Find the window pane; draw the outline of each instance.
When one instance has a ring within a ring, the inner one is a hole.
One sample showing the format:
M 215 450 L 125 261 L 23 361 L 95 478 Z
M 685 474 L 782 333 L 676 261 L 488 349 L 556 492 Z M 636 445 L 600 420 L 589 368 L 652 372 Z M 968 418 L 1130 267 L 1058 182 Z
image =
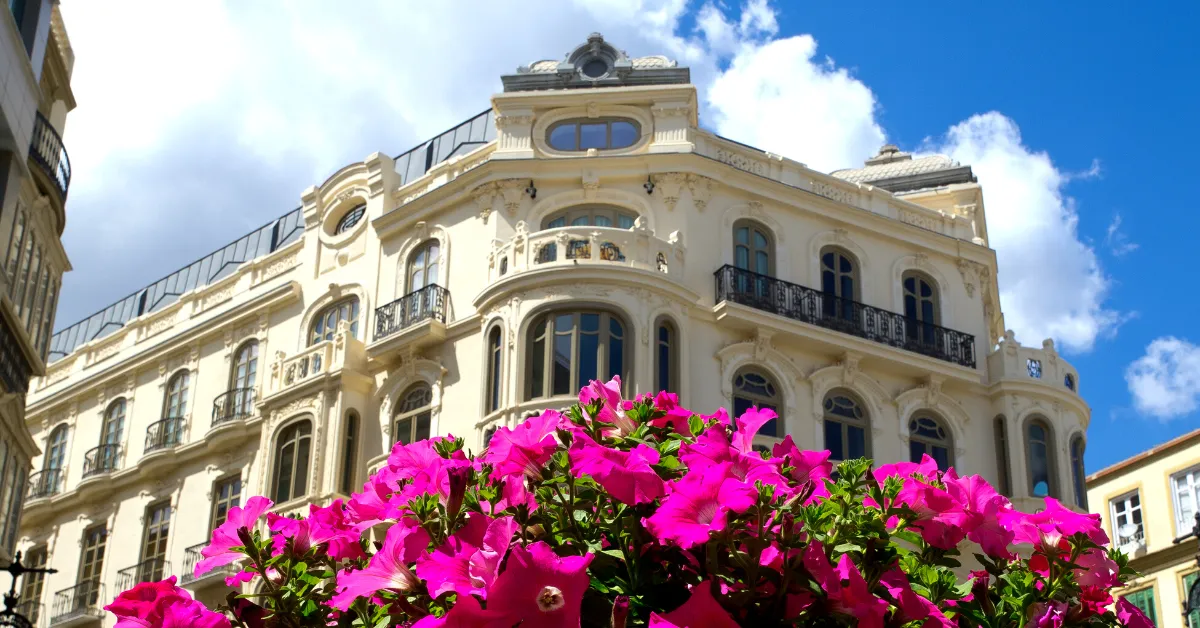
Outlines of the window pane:
M 1030 454 L 1031 458 L 1030 463 L 1033 495 L 1037 497 L 1043 497 L 1049 495 L 1047 450 L 1044 443 L 1036 442 L 1030 443 Z
M 587 386 L 589 382 L 598 378 L 599 336 L 598 329 L 593 332 L 587 332 L 585 323 L 584 329 L 581 333 L 579 339 L 577 362 L 578 362 L 578 379 L 576 383 L 577 389 Z M 598 319 L 596 314 L 584 314 L 582 318 L 594 317 Z
M 588 123 L 580 125 L 580 137 L 578 150 L 585 150 L 592 148 L 602 149 L 607 147 L 607 123 Z
M 601 215 L 597 215 L 594 219 L 594 226 L 601 227 L 612 227 L 612 220 L 607 216 Z
M 571 350 L 574 320 L 574 316 L 570 314 L 556 316 L 555 322 L 554 357 L 552 384 L 552 394 L 559 395 L 570 394 L 571 383 L 570 379 L 571 369 Z
M 294 444 L 287 444 L 281 449 L 277 466 L 278 471 L 276 495 L 274 501 L 280 503 L 288 501 L 291 496 L 291 487 L 295 448 Z
M 576 124 L 565 124 L 558 126 L 551 130 L 548 142 L 552 148 L 565 151 L 577 150 L 575 133 L 576 129 Z
M 665 343 L 660 343 L 658 353 L 658 365 L 657 374 L 658 380 L 656 386 L 659 390 L 668 390 L 671 388 L 670 371 L 670 345 Z
M 431 414 L 428 410 L 418 415 L 416 421 L 416 432 L 415 441 L 419 441 L 428 439 L 430 435 Z
M 539 326 L 535 326 L 534 333 L 539 335 L 532 345 L 531 353 L 530 386 L 530 398 L 537 398 L 542 396 L 545 373 L 545 358 L 546 342 L 545 337 L 547 321 L 543 320 Z
M 407 445 L 413 442 L 412 433 L 412 417 L 397 420 L 395 424 L 393 437 L 398 442 L 404 445 Z
M 926 448 L 923 442 L 915 441 L 910 441 L 910 462 L 919 463 L 923 458 L 923 456 L 926 452 Z
M 632 123 L 621 121 L 616 121 L 611 124 L 611 133 L 612 135 L 611 148 L 617 148 L 627 147 L 637 142 L 637 131 Z
M 309 464 L 310 446 L 310 438 L 303 438 L 299 440 L 296 469 L 293 487 L 294 489 L 292 497 L 295 498 L 301 497 L 307 493 L 307 477 Z
M 618 220 L 618 227 L 624 229 L 629 229 L 633 227 L 635 223 L 635 218 L 629 215 L 619 214 L 617 218 Z
M 831 455 L 831 460 L 843 460 L 844 453 L 843 436 L 843 431 L 844 427 L 842 423 L 826 419 L 824 422 L 825 448 L 833 453 Z
M 865 446 L 865 432 L 862 427 L 854 426 L 847 426 L 848 446 L 849 452 L 848 454 L 851 459 L 864 457 L 866 455 Z

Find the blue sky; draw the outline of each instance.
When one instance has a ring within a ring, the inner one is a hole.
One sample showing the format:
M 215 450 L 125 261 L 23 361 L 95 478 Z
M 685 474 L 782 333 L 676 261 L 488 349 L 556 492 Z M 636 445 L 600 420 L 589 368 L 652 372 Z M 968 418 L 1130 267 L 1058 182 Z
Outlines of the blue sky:
M 703 123 L 725 135 L 825 169 L 856 166 L 885 140 L 906 150 L 947 152 L 973 164 L 985 187 L 989 225 L 1000 258 L 1003 307 L 1022 344 L 1037 346 L 1049 334 L 1081 373 L 1081 391 L 1093 409 L 1086 463 L 1092 471 L 1200 426 L 1200 333 L 1187 319 L 1197 308 L 1197 277 L 1188 271 L 1199 220 L 1191 187 L 1200 146 L 1200 129 L 1192 116 L 1200 94 L 1196 4 L 1141 6 L 1083 2 L 980 4 L 911 3 L 703 2 L 632 0 L 531 0 L 522 3 L 364 2 L 331 8 L 328 3 L 166 3 L 150 0 L 103 3 L 63 0 L 62 8 L 77 56 L 73 83 L 79 107 L 71 116 L 65 137 L 75 170 L 64 240 L 76 269 L 66 277 L 57 326 L 77 320 L 296 206 L 302 189 L 376 150 L 395 154 L 485 108 L 501 74 L 538 58 L 557 58 L 595 30 L 633 54 L 666 54 L 690 66 L 701 94 Z

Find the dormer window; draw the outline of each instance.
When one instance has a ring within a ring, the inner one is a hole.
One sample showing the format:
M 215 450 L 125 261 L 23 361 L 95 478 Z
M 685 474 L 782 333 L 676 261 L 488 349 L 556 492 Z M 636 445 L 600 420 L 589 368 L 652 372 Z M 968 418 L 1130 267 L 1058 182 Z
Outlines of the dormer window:
M 338 222 L 334 231 L 335 235 L 343 233 L 353 228 L 364 216 L 366 207 L 366 203 L 360 203 L 346 212 Z
M 599 79 L 604 77 L 609 71 L 609 65 L 603 58 L 596 57 L 590 59 L 583 63 L 580 69 L 581 73 L 586 77 L 592 79 Z
M 640 137 L 640 127 L 635 121 L 623 119 L 574 119 L 558 123 L 549 129 L 547 136 L 547 142 L 552 148 L 562 151 L 611 150 L 624 148 L 634 145 Z

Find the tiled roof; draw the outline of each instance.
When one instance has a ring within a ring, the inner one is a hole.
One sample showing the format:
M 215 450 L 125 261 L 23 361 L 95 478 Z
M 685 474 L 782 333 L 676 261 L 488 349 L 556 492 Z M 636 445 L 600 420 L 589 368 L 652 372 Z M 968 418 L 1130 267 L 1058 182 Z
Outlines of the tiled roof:
M 837 170 L 831 173 L 832 176 L 854 183 L 865 183 L 882 180 L 928 173 L 960 167 L 959 163 L 944 155 L 939 154 L 922 157 L 898 160 L 880 164 L 868 165 L 862 168 Z
M 636 70 L 662 68 L 670 68 L 677 67 L 677 62 L 673 61 L 662 55 L 649 56 L 632 58 L 629 61 L 632 68 Z M 526 73 L 552 73 L 556 72 L 558 67 L 561 62 L 554 60 L 541 60 L 530 63 L 527 67 Z

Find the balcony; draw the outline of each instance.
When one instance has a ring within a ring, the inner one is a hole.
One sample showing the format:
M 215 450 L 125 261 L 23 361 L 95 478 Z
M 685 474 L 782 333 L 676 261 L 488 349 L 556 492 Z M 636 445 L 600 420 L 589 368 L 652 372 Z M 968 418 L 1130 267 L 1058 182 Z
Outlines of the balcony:
M 46 469 L 31 474 L 28 481 L 27 500 L 31 501 L 37 499 L 48 498 L 61 492 L 64 474 L 62 469 L 53 468 L 55 469 Z
M 494 282 L 511 275 L 534 269 L 546 269 L 556 266 L 575 267 L 589 265 L 608 267 L 626 267 L 666 275 L 681 282 L 683 275 L 683 246 L 675 232 L 665 241 L 639 225 L 629 229 L 607 227 L 575 226 L 546 229 L 529 234 L 521 230 L 508 242 L 502 244 L 492 252 L 489 281 Z
M 218 582 L 223 583 L 225 577 L 233 575 L 240 571 L 237 563 L 230 564 L 216 568 L 198 577 L 194 576 L 195 566 L 204 558 L 200 551 L 210 543 L 205 542 L 186 548 L 182 572 L 180 576 L 180 584 L 184 586 L 191 585 L 196 586 Z
M 118 590 L 127 591 L 139 583 L 160 581 L 170 575 L 170 563 L 161 557 L 146 560 L 118 571 L 116 583 Z
M 86 479 L 109 474 L 119 469 L 120 465 L 120 446 L 115 444 L 104 444 L 96 447 L 86 452 L 84 458 L 84 465 L 81 479 Z
M 185 424 L 183 417 L 168 417 L 151 424 L 147 429 L 144 452 L 146 454 L 175 448 L 182 442 Z
M 1007 331 L 997 347 L 987 358 L 991 383 L 995 384 L 1001 382 L 1024 385 L 1031 384 L 1043 387 L 1038 389 L 1044 391 L 1048 389 L 1063 393 L 1072 399 L 1078 398 L 1079 381 L 1077 371 L 1057 353 L 1052 339 L 1044 340 L 1040 349 L 1022 346 L 1015 338 L 1013 332 Z
M 224 424 L 243 421 L 254 415 L 255 411 L 256 391 L 252 388 L 235 388 L 227 391 L 216 398 L 213 403 L 212 422 L 211 427 L 215 428 Z
M 264 394 L 263 403 L 271 403 L 281 394 L 333 376 L 346 367 L 362 371 L 366 362 L 364 345 L 353 336 L 347 321 L 342 321 L 332 340 L 327 340 L 317 343 L 290 357 L 279 357 L 271 365 L 268 380 L 264 386 Z
M 71 179 L 71 169 L 67 153 L 60 136 L 47 119 L 39 112 L 36 118 L 31 139 L 29 158 L 54 185 L 60 196 L 60 201 L 65 202 Z
M 444 324 L 446 320 L 446 311 L 449 298 L 449 291 L 434 283 L 380 307 L 375 310 L 375 327 L 373 339 L 377 341 L 386 338 L 423 321 L 435 321 Z
M 108 600 L 104 594 L 104 585 L 97 579 L 78 583 L 74 586 L 55 593 L 52 605 L 50 620 L 50 626 L 57 628 L 79 625 L 95 622 L 100 622 L 103 618 L 102 604 L 106 604 Z
M 977 367 L 973 335 L 909 319 L 903 315 L 834 296 L 824 292 L 731 266 L 726 264 L 716 272 L 716 302 L 736 303 L 793 320 L 817 326 L 970 368 Z

